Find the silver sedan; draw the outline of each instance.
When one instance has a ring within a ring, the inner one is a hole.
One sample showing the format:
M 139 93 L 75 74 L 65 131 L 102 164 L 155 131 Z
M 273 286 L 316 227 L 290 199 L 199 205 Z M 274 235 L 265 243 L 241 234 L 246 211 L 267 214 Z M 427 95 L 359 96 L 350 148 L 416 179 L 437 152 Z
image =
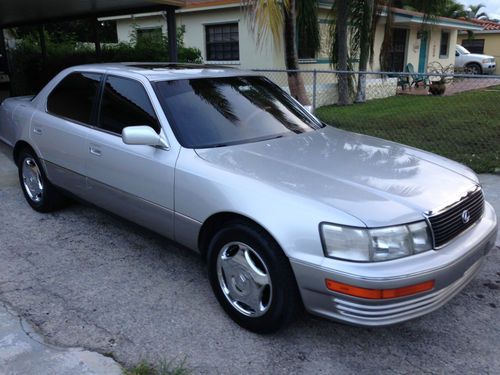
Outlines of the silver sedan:
M 37 211 L 48 212 L 63 206 L 69 197 L 77 197 L 148 228 L 201 253 L 207 261 L 208 274 L 215 296 L 229 316 L 242 326 L 255 332 L 271 332 L 290 322 L 302 307 L 314 314 L 355 325 L 380 326 L 404 321 L 433 311 L 460 292 L 475 275 L 497 236 L 497 220 L 493 208 L 486 202 L 476 175 L 463 165 L 411 147 L 337 129 L 322 123 L 276 85 L 255 73 L 217 67 L 159 64 L 101 64 L 74 67 L 61 72 L 35 97 L 8 98 L 0 107 L 0 139 L 13 147 L 13 156 L 19 168 L 20 184 L 28 203 Z

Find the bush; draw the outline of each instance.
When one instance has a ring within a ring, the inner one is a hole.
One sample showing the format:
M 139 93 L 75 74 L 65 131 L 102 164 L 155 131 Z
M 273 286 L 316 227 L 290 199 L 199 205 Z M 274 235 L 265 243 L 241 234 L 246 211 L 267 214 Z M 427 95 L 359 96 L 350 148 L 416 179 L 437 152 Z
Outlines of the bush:
M 24 95 L 33 94 L 37 92 L 60 71 L 71 66 L 98 62 L 95 53 L 94 45 L 89 43 L 79 43 L 70 36 L 65 40 L 61 40 L 59 35 L 56 43 L 51 34 L 46 32 L 46 49 L 47 55 L 45 61 L 43 60 L 37 34 L 29 34 L 18 40 L 15 47 L 9 51 L 12 64 L 11 85 L 13 95 Z M 161 34 L 138 38 L 135 30 L 129 43 L 105 44 L 101 45 L 101 54 L 99 62 L 144 62 L 148 61 L 159 62 L 168 61 L 168 39 Z M 181 26 L 177 31 L 178 53 L 178 62 L 191 63 L 202 63 L 201 52 L 195 48 L 185 47 L 183 41 L 184 30 Z

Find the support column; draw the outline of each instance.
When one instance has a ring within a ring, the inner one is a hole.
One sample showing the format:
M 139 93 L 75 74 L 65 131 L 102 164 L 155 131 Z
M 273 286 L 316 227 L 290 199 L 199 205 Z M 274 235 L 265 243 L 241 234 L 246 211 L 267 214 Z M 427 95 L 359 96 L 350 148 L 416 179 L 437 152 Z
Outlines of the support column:
M 177 62 L 178 60 L 177 42 L 176 35 L 176 26 L 175 7 L 167 7 L 166 11 L 167 25 L 167 29 L 169 52 L 169 58 L 170 62 Z
M 39 39 L 41 52 L 42 56 L 42 69 L 45 70 L 47 59 L 47 53 L 45 35 L 44 28 L 43 24 L 42 24 L 38 26 Z
M 0 90 L 4 89 L 9 92 L 9 96 L 12 95 L 11 80 L 11 71 L 5 41 L 4 29 L 0 29 L 0 70 L 7 75 L 9 80 L 6 82 L 0 82 Z M 0 98 L 0 102 L 3 100 Z
M 91 20 L 93 27 L 93 36 L 95 47 L 95 56 L 97 61 L 100 62 L 101 60 L 101 47 L 99 31 L 99 22 L 96 17 Z

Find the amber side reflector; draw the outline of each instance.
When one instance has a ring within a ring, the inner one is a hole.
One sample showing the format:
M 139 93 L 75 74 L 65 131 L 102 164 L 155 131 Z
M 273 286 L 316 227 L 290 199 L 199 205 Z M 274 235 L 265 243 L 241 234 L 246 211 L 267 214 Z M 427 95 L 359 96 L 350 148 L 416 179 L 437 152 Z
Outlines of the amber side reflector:
M 363 288 L 342 283 L 328 279 L 325 279 L 326 286 L 329 290 L 357 297 L 369 299 L 387 299 L 407 296 L 431 290 L 434 288 L 435 281 L 431 280 L 421 283 L 403 287 L 394 289 L 371 289 Z

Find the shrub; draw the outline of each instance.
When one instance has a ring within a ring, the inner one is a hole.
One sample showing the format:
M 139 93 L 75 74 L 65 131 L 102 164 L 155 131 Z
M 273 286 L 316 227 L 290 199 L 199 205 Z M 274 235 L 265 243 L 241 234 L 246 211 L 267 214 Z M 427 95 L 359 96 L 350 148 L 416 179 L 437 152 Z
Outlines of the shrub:
M 94 45 L 90 43 L 79 43 L 70 35 L 62 41 L 59 34 L 56 42 L 50 33 L 45 32 L 47 58 L 43 60 L 39 40 L 37 34 L 29 34 L 18 40 L 15 47 L 9 51 L 12 64 L 12 95 L 24 95 L 36 93 L 52 78 L 60 71 L 70 66 L 93 63 L 97 62 Z M 101 49 L 101 54 L 99 62 L 143 62 L 147 61 L 160 62 L 168 61 L 168 39 L 163 35 L 153 35 L 146 38 L 137 38 L 137 32 L 134 30 L 130 43 L 102 44 Z M 202 63 L 201 52 L 195 48 L 185 47 L 183 40 L 184 30 L 181 26 L 177 32 L 178 56 L 179 62 L 192 63 Z

